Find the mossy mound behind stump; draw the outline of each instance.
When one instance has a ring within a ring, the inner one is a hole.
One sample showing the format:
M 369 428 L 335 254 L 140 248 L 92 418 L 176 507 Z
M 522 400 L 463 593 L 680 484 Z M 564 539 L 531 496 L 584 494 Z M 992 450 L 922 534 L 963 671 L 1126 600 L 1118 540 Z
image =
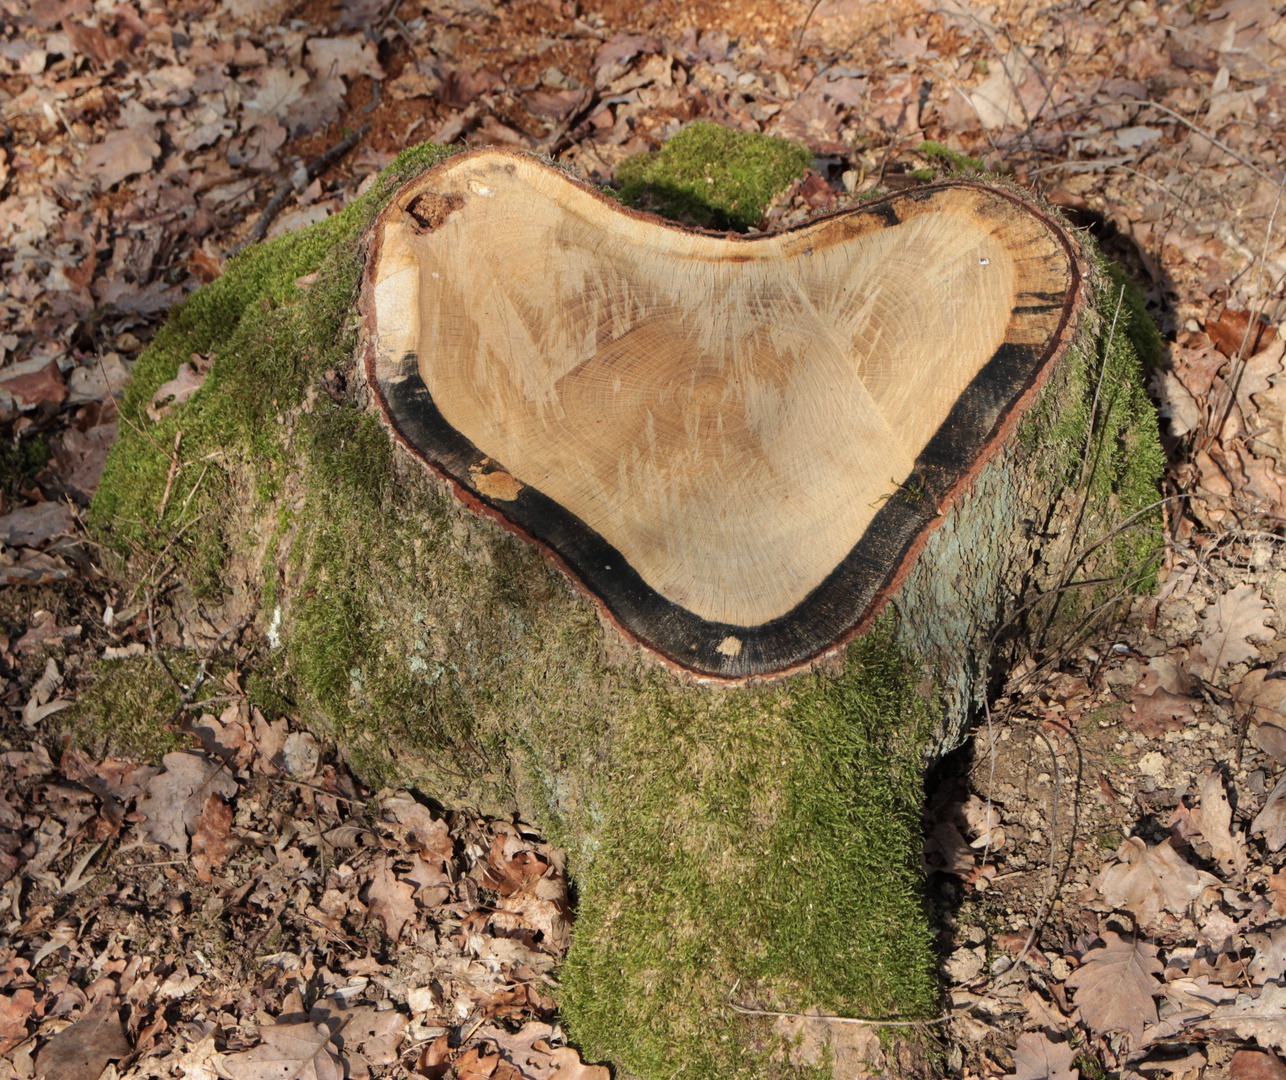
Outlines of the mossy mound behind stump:
M 914 1018 L 936 1012 L 937 980 L 919 861 L 923 768 L 934 749 L 958 744 L 979 695 L 992 636 L 1076 559 L 1085 579 L 1145 580 L 1156 543 L 1121 523 L 1147 518 L 1161 464 L 1153 415 L 1143 393 L 1127 310 L 1110 333 L 1116 298 L 1090 256 L 1077 256 L 1087 292 L 1038 396 L 923 542 L 898 591 L 858 638 L 797 675 L 733 687 L 677 676 L 631 639 L 533 545 L 468 506 L 387 434 L 359 366 L 359 295 L 371 223 L 400 187 L 450 154 L 430 145 L 402 155 L 366 195 L 336 219 L 248 251 L 178 310 L 140 361 L 121 407 L 128 419 L 91 512 L 100 536 L 141 567 L 180 551 L 190 589 L 257 609 L 260 627 L 278 641 L 276 683 L 375 780 L 396 777 L 448 804 L 521 812 L 566 848 L 579 899 L 572 951 L 560 972 L 559 1002 L 571 1034 L 588 1057 L 615 1061 L 622 1076 L 774 1077 L 811 1074 L 811 1065 L 790 1066 L 770 1019 L 736 1014 L 729 993 L 768 1009 Z M 154 423 L 145 412 L 153 394 L 194 351 L 214 358 L 203 389 Z M 1085 612 L 1105 598 L 1101 590 L 1078 601 Z M 898 476 L 890 500 L 911 497 Z M 171 451 L 183 430 L 176 472 Z

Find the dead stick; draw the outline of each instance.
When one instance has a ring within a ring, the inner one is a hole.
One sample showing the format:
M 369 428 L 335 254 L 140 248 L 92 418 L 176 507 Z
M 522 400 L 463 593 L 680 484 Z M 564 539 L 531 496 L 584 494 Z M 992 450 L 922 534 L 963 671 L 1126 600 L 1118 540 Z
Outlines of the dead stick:
M 179 452 L 182 436 L 182 429 L 178 428 L 176 432 L 171 461 L 163 494 L 158 510 L 158 523 L 163 520 L 165 511 L 171 492 L 173 482 L 179 467 Z
M 859 1025 L 881 1027 L 914 1027 L 940 1024 L 950 1021 L 955 1014 L 949 1013 L 932 1019 L 916 1020 L 871 1019 L 820 1015 L 749 1008 L 730 1000 L 728 1004 L 735 1012 L 744 1015 L 811 1020 L 830 1023 Z
M 263 241 L 272 222 L 282 209 L 288 198 L 297 190 L 292 176 L 281 182 L 261 214 L 249 237 L 231 251 L 230 255 L 238 254 L 251 244 Z M 353 149 L 369 130 L 369 123 L 363 125 L 319 156 L 307 167 L 305 183 L 317 177 L 335 161 Z

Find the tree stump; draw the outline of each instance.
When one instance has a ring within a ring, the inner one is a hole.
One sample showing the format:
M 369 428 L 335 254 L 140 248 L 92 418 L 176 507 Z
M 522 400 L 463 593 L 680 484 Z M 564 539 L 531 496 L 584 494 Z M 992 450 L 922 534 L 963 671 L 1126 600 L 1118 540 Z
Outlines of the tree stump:
M 1156 543 L 1144 530 L 1162 460 L 1133 342 L 1141 332 L 1092 252 L 1049 211 L 1010 187 L 976 180 L 926 185 L 769 237 L 708 234 L 635 212 L 523 154 L 424 147 L 402 155 L 369 194 L 335 220 L 247 252 L 178 312 L 142 359 L 121 408 L 129 419 L 92 510 L 102 537 L 136 559 L 179 549 L 190 588 L 252 610 L 276 646 L 263 683 L 289 695 L 373 777 L 409 781 L 443 803 L 521 812 L 566 847 L 580 899 L 572 948 L 560 975 L 559 1006 L 587 1057 L 613 1060 L 623 1076 L 784 1076 L 795 1070 L 781 1026 L 731 1009 L 731 995 L 769 1010 L 912 1018 L 934 1011 L 937 985 L 919 861 L 923 769 L 932 755 L 959 743 L 982 692 L 997 635 L 1022 648 L 1032 598 L 1077 581 L 1117 582 L 1073 592 L 1065 620 L 1146 579 Z M 212 375 L 186 405 L 150 421 L 151 396 L 191 353 L 214 354 Z

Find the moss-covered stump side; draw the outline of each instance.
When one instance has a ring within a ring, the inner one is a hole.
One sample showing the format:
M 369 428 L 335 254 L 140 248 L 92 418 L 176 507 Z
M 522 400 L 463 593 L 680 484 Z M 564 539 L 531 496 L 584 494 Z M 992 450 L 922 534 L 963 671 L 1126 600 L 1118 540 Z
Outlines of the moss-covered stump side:
M 967 575 L 993 576 L 970 594 L 959 625 L 915 614 L 936 589 L 957 596 L 962 585 L 913 573 L 898 604 L 831 669 L 748 690 L 697 687 L 644 665 L 601 626 L 592 605 L 530 547 L 465 509 L 392 442 L 370 412 L 353 366 L 362 231 L 394 187 L 447 152 L 427 146 L 402 156 L 363 200 L 321 226 L 248 251 L 179 310 L 140 362 L 123 403 L 126 423 L 92 510 L 94 526 L 138 576 L 178 570 L 193 591 L 256 609 L 261 630 L 279 644 L 270 678 L 318 728 L 328 728 L 371 781 L 398 778 L 449 804 L 520 810 L 567 848 L 580 902 L 572 952 L 561 973 L 560 1007 L 587 1056 L 615 1061 L 622 1076 L 796 1076 L 768 1019 L 741 1016 L 729 1007 L 729 991 L 777 1010 L 819 1006 L 849 1015 L 917 1017 L 933 1012 L 938 987 L 919 867 L 923 766 L 930 746 L 959 739 L 975 676 L 949 677 L 949 650 L 969 647 L 978 668 L 990 630 L 1011 613 L 984 610 L 998 587 L 1025 594 L 1017 572 L 1048 539 L 1028 510 L 1094 493 L 1080 530 L 1086 545 L 1149 500 L 1160 461 L 1129 335 L 1091 320 L 1010 450 L 985 470 L 971 499 L 997 502 L 982 528 L 990 547 L 948 522 L 929 544 L 967 550 Z M 215 358 L 209 380 L 188 402 L 152 424 L 144 407 L 193 351 Z M 1095 575 L 1118 574 L 1148 550 L 1124 533 L 1096 551 Z M 171 494 L 164 500 L 178 430 L 183 432 Z
M 900 644 L 923 664 L 941 696 L 943 716 L 935 751 L 947 751 L 961 744 L 990 676 L 1003 674 L 1014 653 L 1031 647 L 1031 631 L 1044 628 L 1055 643 L 1095 616 L 1101 624 L 1139 592 L 1150 591 L 1159 556 L 1159 478 L 1164 466 L 1153 405 L 1146 396 L 1140 355 L 1150 352 L 1155 331 L 1145 314 L 1130 311 L 1127 284 L 1114 276 L 1112 267 L 1100 259 L 1091 267 L 1091 299 L 1071 348 L 1009 445 L 987 465 L 966 494 L 929 539 L 918 563 L 893 601 Z

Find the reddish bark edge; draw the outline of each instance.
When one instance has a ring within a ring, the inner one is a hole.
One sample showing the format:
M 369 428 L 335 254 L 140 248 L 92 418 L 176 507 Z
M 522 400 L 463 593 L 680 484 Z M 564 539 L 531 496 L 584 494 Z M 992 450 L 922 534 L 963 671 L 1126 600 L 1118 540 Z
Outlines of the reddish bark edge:
M 1010 202 L 1045 225 L 1065 251 L 1072 281 L 1063 302 L 1058 331 L 1050 337 L 1023 390 L 1003 407 L 992 429 L 966 466 L 936 501 L 936 513 L 920 528 L 891 567 L 858 618 L 844 632 L 806 656 L 768 671 L 728 676 L 694 667 L 645 639 L 613 611 L 606 599 L 586 584 L 578 570 L 557 550 L 489 503 L 403 434 L 394 420 L 392 407 L 378 376 L 377 331 L 374 322 L 374 277 L 372 270 L 379 258 L 384 220 L 399 207 L 396 194 L 374 222 L 368 234 L 365 272 L 361 291 L 363 342 L 361 349 L 363 370 L 383 422 L 394 438 L 472 512 L 490 520 L 540 551 L 543 557 L 569 579 L 574 588 L 592 601 L 601 619 L 652 661 L 686 680 L 702 684 L 746 687 L 777 681 L 834 662 L 854 640 L 869 629 L 901 587 L 932 534 L 1014 432 L 1077 337 L 1082 314 L 1087 304 L 1088 265 L 1080 248 L 1052 215 L 1016 192 L 973 181 L 956 181 L 893 193 L 855 209 L 879 212 L 882 206 L 918 193 L 925 195 L 948 188 L 974 188 Z M 560 177 L 618 213 L 663 228 L 751 243 L 764 237 L 814 228 L 825 220 L 854 213 L 852 209 L 819 216 L 777 233 L 749 237 L 685 226 L 621 204 L 585 182 L 560 171 Z M 423 181 L 425 175 L 447 164 L 482 155 L 538 160 L 519 151 L 480 149 L 451 157 L 403 186 L 401 190 Z

